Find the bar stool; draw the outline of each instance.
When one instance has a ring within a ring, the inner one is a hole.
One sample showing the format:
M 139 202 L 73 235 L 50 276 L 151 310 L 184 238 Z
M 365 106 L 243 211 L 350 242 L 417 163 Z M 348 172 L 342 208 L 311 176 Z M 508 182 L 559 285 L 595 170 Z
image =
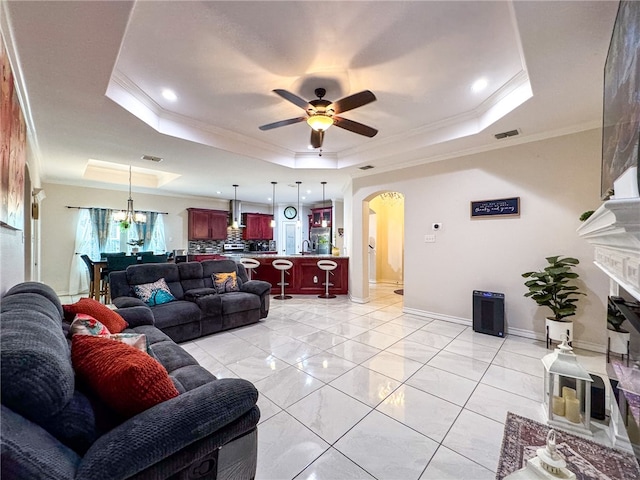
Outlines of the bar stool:
M 335 275 L 332 271 L 337 268 L 337 262 L 330 260 L 318 260 L 317 265 L 320 269 L 325 271 L 325 293 L 317 296 L 320 298 L 326 298 L 324 299 L 336 298 L 336 295 L 332 294 L 329 294 L 329 285 L 334 286 L 329 281 L 329 275 Z
M 284 259 L 277 259 L 272 262 L 272 266 L 281 272 L 281 282 L 277 284 L 281 286 L 281 294 L 273 297 L 274 299 L 283 300 L 294 298 L 290 295 L 285 295 L 285 285 L 290 285 L 285 282 L 285 272 L 288 276 L 291 274 L 287 271 L 292 268 L 293 264 L 291 261 Z
M 258 260 L 251 258 L 242 258 L 241 257 L 240 262 L 245 268 L 247 272 L 248 278 L 250 280 L 252 280 L 252 270 L 260 266 L 260 262 Z

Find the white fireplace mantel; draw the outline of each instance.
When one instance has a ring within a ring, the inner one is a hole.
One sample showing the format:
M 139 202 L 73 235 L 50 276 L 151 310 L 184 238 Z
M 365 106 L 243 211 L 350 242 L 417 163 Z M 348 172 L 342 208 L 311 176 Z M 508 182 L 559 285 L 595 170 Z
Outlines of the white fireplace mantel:
M 605 202 L 577 230 L 578 234 L 585 239 L 595 247 L 595 264 L 600 268 L 610 277 L 638 300 L 640 300 L 640 198 L 613 199 Z

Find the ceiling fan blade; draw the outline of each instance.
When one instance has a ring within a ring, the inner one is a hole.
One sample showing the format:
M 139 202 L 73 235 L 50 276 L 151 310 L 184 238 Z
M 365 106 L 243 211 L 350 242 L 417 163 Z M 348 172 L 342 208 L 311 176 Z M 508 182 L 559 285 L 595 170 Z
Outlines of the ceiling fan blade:
M 335 102 L 327 108 L 333 108 L 335 114 L 337 114 L 348 111 L 375 101 L 376 99 L 375 95 L 369 90 L 366 90 L 343 98 Z
M 297 123 L 304 121 L 308 118 L 306 117 L 296 117 L 298 118 L 293 118 L 272 123 L 260 126 L 259 129 L 265 131 L 263 130 L 268 130 L 280 127 Z
M 378 132 L 378 130 L 363 124 L 350 120 L 341 117 L 333 116 L 334 124 L 339 127 L 355 133 L 369 137 L 374 137 Z
M 273 92 L 304 110 L 306 110 L 315 108 L 305 100 L 298 96 L 286 90 L 280 89 L 274 89 Z
M 324 131 L 320 130 L 321 131 L 317 131 L 312 129 L 311 132 L 311 138 L 310 143 L 313 148 L 318 148 L 322 147 L 323 140 L 324 136 Z

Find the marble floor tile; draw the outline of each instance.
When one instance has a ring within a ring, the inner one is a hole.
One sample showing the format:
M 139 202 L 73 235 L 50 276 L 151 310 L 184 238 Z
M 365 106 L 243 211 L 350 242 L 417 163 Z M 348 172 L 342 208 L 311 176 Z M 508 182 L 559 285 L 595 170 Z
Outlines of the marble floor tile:
M 322 350 L 301 341 L 293 339 L 289 339 L 287 342 L 276 346 L 271 349 L 270 353 L 290 364 L 294 364 L 308 357 L 320 353 Z
M 289 413 L 328 443 L 333 444 L 373 409 L 369 406 L 328 385 L 326 385 L 287 408 L 287 412 Z
M 442 370 L 426 365 L 419 370 L 411 377 L 406 382 L 406 384 L 414 387 L 460 406 L 464 406 L 477 384 L 476 382 Z
M 263 395 L 259 395 L 258 398 L 257 405 L 260 410 L 260 416 L 259 425 L 276 414 L 283 410 Z
M 299 339 L 299 337 L 305 336 L 319 331 L 320 329 L 301 323 L 295 322 L 286 327 L 280 328 L 277 330 L 278 334 L 284 335 L 288 336 L 292 338 Z
M 228 364 L 227 367 L 239 377 L 254 382 L 267 377 L 291 365 L 264 351 L 261 355 L 253 355 L 233 363 Z
M 353 340 L 379 349 L 384 349 L 390 346 L 402 338 L 399 337 L 382 333 L 371 330 L 366 332 L 353 338 Z
M 552 352 L 552 350 L 546 348 L 545 342 L 526 338 L 509 335 L 505 340 L 501 348 L 502 350 L 522 355 L 529 356 L 540 359 L 547 354 Z
M 365 471 L 342 454 L 333 448 L 330 448 L 299 475 L 294 480 L 376 480 Z
M 322 352 L 318 354 L 307 358 L 295 364 L 296 367 L 302 370 L 306 373 L 326 383 L 328 383 L 356 366 L 356 364 L 343 358 L 328 352 Z
M 382 374 L 399 381 L 403 382 L 417 371 L 423 364 L 414 360 L 403 357 L 387 351 L 383 351 L 363 362 L 361 365 Z
M 416 331 L 418 328 L 388 322 L 379 326 L 374 328 L 373 331 L 375 331 L 391 335 L 402 338 Z
M 494 480 L 496 476 L 494 472 L 462 456 L 443 446 L 440 446 L 427 467 L 420 480 L 461 480 L 465 479 L 472 480 Z
M 393 319 L 388 322 L 389 323 L 400 325 L 408 327 L 415 327 L 416 329 L 420 329 L 433 321 L 433 320 L 425 317 L 421 317 L 413 316 L 408 314 L 404 314 L 400 316 Z
M 385 414 L 440 443 L 455 421 L 461 410 L 459 406 L 410 386 L 402 385 L 375 408 Z
M 494 348 L 500 348 L 504 342 L 505 338 L 481 333 L 472 331 L 474 330 L 470 327 L 468 327 L 461 333 L 456 337 L 458 340 L 462 340 L 470 343 L 474 343 Z
M 430 360 L 428 361 L 428 365 L 475 381 L 479 381 L 486 371 L 490 364 L 468 357 L 449 352 L 446 349 L 441 351 Z
M 427 331 L 454 338 L 456 337 L 467 328 L 467 326 L 444 321 L 440 320 L 434 320 L 422 328 L 423 331 Z
M 540 358 L 522 355 L 501 349 L 494 358 L 492 364 L 542 378 L 544 374 L 544 367 Z
M 543 402 L 543 380 L 544 379 L 498 366 L 492 364 L 488 369 L 481 381 L 481 383 L 529 398 L 538 402 Z
M 363 333 L 367 331 L 367 328 L 349 324 L 347 323 L 341 323 L 332 326 L 325 329 L 325 331 L 350 339 Z
M 338 441 L 333 447 L 351 459 L 376 478 L 382 480 L 417 480 L 437 449 L 437 443 L 404 425 L 374 410 Z
M 281 408 L 286 408 L 324 385 L 322 382 L 294 367 L 289 367 L 266 378 L 254 383 L 259 392 L 263 394 Z
M 385 351 L 393 353 L 397 355 L 417 361 L 423 364 L 427 362 L 441 350 L 419 343 L 406 339 L 402 339 L 386 349 Z
M 528 418 L 535 420 L 539 422 L 546 423 L 546 418 L 542 407 L 542 403 L 534 400 L 487 385 L 481 383 L 477 387 L 464 408 L 504 424 L 506 420 L 506 416 L 509 411 Z
M 381 320 L 387 322 L 391 320 L 400 316 L 401 312 L 395 309 L 390 311 L 388 310 L 380 309 L 374 311 L 367 314 L 368 317 Z
M 225 364 L 233 363 L 237 361 L 250 356 L 259 355 L 263 353 L 263 351 L 250 343 L 233 336 L 228 342 L 219 345 L 213 346 L 203 343 L 198 343 L 207 353 L 222 363 Z
M 347 340 L 347 338 L 322 330 L 309 334 L 298 338 L 298 339 L 319 349 L 324 350 L 331 348 Z
M 259 428 L 256 480 L 280 480 L 293 478 L 326 451 L 330 446 L 286 412 L 282 411 L 262 423 Z
M 441 444 L 446 447 L 494 472 L 497 468 L 502 441 L 504 425 L 500 423 L 464 409 Z
M 284 344 L 291 341 L 291 337 L 279 334 L 269 329 L 267 334 L 258 334 L 254 336 L 247 336 L 242 339 L 261 349 L 270 352 L 274 348 Z
M 376 406 L 391 394 L 402 383 L 361 366 L 357 366 L 331 382 L 330 385 L 338 389 L 356 399 L 372 407 Z
M 478 344 L 455 339 L 446 346 L 443 350 L 447 351 L 488 363 L 491 363 L 497 352 L 499 347 L 489 347 Z
M 352 340 L 348 340 L 326 351 L 346 359 L 354 363 L 358 364 L 373 356 L 381 351 L 380 349 L 363 344 Z
M 363 327 L 369 330 L 386 323 L 385 321 L 368 317 L 369 316 L 360 316 L 349 320 L 345 323 L 358 326 Z
M 442 349 L 451 342 L 454 338 L 423 330 L 425 329 L 421 329 L 405 337 L 405 340 L 416 342 L 433 348 Z

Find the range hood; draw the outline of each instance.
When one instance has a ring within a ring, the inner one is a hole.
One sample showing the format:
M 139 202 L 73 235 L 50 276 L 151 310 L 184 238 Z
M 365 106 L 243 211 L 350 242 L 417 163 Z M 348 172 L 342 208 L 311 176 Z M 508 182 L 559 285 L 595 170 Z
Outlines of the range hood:
M 238 227 L 241 228 L 245 226 L 242 223 L 241 206 L 241 202 L 238 200 L 230 200 L 230 207 L 229 226 L 233 226 L 234 218 L 238 223 Z

